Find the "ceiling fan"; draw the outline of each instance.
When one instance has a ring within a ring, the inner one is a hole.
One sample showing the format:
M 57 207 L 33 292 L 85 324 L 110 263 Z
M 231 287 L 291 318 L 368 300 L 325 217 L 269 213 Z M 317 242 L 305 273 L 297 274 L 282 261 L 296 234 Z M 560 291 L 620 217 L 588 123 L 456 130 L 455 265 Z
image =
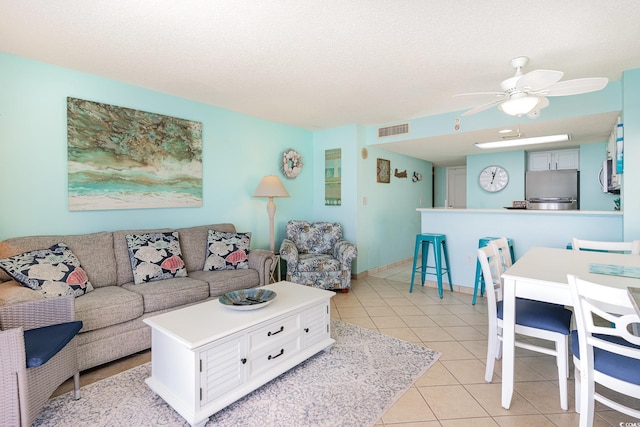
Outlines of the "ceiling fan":
M 494 97 L 491 102 L 485 103 L 463 113 L 462 116 L 472 115 L 498 105 L 500 110 L 510 115 L 517 116 L 525 115 L 530 118 L 535 118 L 539 116 L 541 110 L 549 105 L 548 96 L 564 96 L 581 94 L 601 90 L 608 84 L 608 78 L 584 78 L 560 81 L 564 73 L 560 71 L 546 70 L 539 69 L 523 74 L 522 70 L 528 62 L 528 57 L 522 56 L 512 59 L 511 64 L 516 70 L 515 75 L 501 82 L 502 92 L 483 92 L 458 94 L 453 96 L 473 96 Z

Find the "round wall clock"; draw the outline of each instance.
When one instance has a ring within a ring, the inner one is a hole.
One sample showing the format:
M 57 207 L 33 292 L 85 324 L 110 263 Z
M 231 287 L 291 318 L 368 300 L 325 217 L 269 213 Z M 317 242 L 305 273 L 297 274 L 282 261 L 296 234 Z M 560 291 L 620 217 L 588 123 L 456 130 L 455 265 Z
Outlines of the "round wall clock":
M 505 188 L 509 181 L 509 176 L 507 172 L 503 167 L 494 165 L 484 168 L 480 173 L 478 180 L 479 184 L 485 191 L 490 192 L 497 192 Z

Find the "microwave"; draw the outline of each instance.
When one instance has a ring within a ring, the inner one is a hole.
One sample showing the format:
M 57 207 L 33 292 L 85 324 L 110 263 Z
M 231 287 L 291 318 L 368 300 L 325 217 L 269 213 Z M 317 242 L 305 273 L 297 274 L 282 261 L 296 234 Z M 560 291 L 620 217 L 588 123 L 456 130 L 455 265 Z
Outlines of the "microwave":
M 603 161 L 603 166 L 600 171 L 599 181 L 603 192 L 608 193 L 616 194 L 620 194 L 620 176 L 615 173 L 615 165 L 612 159 L 607 159 Z

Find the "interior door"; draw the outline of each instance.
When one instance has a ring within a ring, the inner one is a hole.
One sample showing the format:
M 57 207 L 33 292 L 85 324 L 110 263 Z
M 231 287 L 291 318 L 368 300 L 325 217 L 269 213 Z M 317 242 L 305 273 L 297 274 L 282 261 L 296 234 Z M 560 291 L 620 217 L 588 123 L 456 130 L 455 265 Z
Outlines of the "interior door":
M 449 167 L 447 170 L 447 200 L 445 201 L 446 207 L 453 208 L 466 208 L 466 167 Z

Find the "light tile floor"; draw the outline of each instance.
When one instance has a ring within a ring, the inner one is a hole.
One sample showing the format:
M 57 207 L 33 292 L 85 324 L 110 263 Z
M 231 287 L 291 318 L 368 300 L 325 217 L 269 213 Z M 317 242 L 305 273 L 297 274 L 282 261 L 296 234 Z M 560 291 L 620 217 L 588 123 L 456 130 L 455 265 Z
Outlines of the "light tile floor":
M 375 426 L 417 427 L 494 426 L 577 426 L 579 417 L 575 412 L 573 370 L 572 364 L 569 385 L 569 410 L 565 412 L 560 409 L 555 358 L 521 349 L 516 349 L 516 385 L 511 407 L 508 411 L 501 407 L 500 361 L 496 362 L 493 382 L 489 384 L 484 381 L 486 354 L 487 319 L 485 298 L 479 298 L 475 306 L 471 305 L 471 294 L 447 291 L 446 285 L 443 299 L 439 298 L 434 282 L 427 282 L 425 287 L 415 286 L 413 293 L 408 293 L 411 274 L 411 263 L 404 263 L 392 268 L 385 269 L 353 282 L 350 293 L 337 293 L 332 300 L 332 317 L 440 351 L 443 355 L 379 420 Z M 146 362 L 150 360 L 150 352 L 146 351 L 119 361 L 81 373 L 81 384 L 85 385 Z M 639 421 L 597 404 L 594 426 L 618 426 Z M 55 394 L 72 390 L 72 384 L 69 380 Z

